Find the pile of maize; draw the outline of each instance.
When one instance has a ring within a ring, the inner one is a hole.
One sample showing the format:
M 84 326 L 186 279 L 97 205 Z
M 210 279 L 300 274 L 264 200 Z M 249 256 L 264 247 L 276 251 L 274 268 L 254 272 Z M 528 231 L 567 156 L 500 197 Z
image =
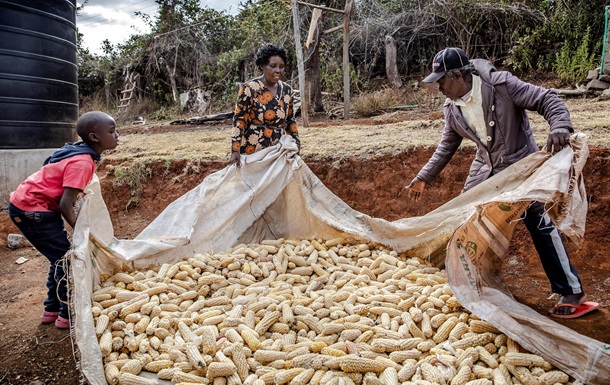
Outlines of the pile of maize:
M 172 265 L 168 264 L 146 271 L 121 272 L 102 278 L 102 285 L 94 291 L 92 308 L 107 381 L 110 385 L 151 385 L 158 381 L 139 376 L 141 371 L 155 372 L 158 379 L 171 380 L 171 384 L 258 385 L 282 384 L 453 385 L 532 385 L 579 384 L 540 357 L 526 352 L 516 343 L 487 322 L 479 319 L 462 308 L 448 285 L 445 272 L 422 261 L 370 243 L 349 243 L 344 239 L 294 241 L 281 239 L 239 245 L 226 252 L 198 254 Z

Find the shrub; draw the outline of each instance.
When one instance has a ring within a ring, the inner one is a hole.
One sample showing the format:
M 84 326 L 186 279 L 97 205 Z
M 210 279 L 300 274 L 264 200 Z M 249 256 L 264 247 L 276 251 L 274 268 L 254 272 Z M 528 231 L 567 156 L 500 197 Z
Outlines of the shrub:
M 354 98 L 353 102 L 351 104 L 351 109 L 361 116 L 368 117 L 380 114 L 389 107 L 395 106 L 401 103 L 402 97 L 402 91 L 390 88 L 385 88 L 380 90 L 368 93 L 363 93 Z
M 560 78 L 562 80 L 570 84 L 574 84 L 585 79 L 589 70 L 594 69 L 595 56 L 593 53 L 589 54 L 589 43 L 590 29 L 588 29 L 581 43 L 575 50 L 567 45 L 567 44 L 562 47 L 560 53 L 556 54 L 556 59 L 554 65 L 554 69 Z

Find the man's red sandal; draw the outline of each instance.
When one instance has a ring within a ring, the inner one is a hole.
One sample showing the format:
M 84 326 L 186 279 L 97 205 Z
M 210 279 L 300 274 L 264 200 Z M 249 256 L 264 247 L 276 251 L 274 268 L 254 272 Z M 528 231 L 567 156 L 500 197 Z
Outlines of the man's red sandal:
M 595 302 L 586 301 L 579 305 L 567 304 L 558 304 L 554 306 L 554 309 L 563 308 L 567 307 L 575 309 L 575 311 L 569 314 L 559 314 L 551 312 L 550 310 L 549 315 L 556 318 L 567 319 L 571 319 L 579 317 L 593 311 L 599 307 L 599 304 Z

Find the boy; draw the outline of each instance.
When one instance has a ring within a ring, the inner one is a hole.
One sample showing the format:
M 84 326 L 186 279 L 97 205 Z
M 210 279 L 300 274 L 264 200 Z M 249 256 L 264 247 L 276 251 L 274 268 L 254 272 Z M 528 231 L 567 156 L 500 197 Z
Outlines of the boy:
M 118 135 L 114 119 L 107 114 L 99 111 L 84 113 L 77 122 L 77 132 L 82 141 L 65 145 L 46 160 L 41 170 L 32 175 L 19 185 L 15 191 L 10 194 L 9 213 L 11 219 L 33 246 L 50 261 L 50 266 L 47 282 L 48 293 L 40 323 L 54 323 L 57 328 L 65 329 L 70 328 L 66 281 L 63 256 L 70 250 L 70 245 L 62 218 L 74 229 L 77 217 L 74 211 L 74 205 L 78 197 L 91 180 L 97 167 L 95 161 L 101 160 L 100 154 L 107 150 L 114 149 L 118 144 Z

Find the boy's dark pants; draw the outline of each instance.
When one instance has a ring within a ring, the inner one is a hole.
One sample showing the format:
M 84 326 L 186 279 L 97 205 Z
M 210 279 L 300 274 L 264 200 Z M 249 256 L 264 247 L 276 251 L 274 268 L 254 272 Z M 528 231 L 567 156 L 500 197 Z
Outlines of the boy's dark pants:
M 552 291 L 561 295 L 578 294 L 582 292 L 582 288 L 580 279 L 575 269 L 571 263 L 566 249 L 558 230 L 554 226 L 549 216 L 545 213 L 544 204 L 540 202 L 533 202 L 524 214 L 524 222 L 532 238 L 535 247 L 538 253 L 546 274 L 551 284 Z
M 50 267 L 47 282 L 48 293 L 47 298 L 44 302 L 45 311 L 54 312 L 59 312 L 60 316 L 67 319 L 69 315 L 67 301 L 67 276 L 65 276 L 63 256 L 69 251 L 71 245 L 66 232 L 60 212 L 27 212 L 20 209 L 9 203 L 9 215 L 11 219 L 23 234 L 34 247 L 50 261 Z

